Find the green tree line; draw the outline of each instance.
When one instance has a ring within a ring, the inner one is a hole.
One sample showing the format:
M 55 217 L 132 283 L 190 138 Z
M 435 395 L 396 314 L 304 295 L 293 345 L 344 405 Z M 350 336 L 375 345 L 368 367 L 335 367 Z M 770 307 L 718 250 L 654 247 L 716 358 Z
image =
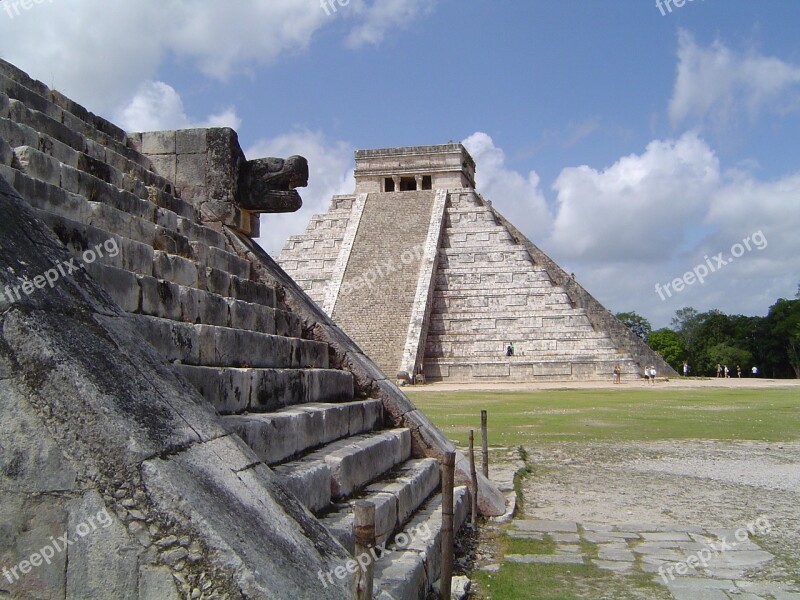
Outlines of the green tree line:
M 736 376 L 736 367 L 740 365 L 744 376 L 750 376 L 752 367 L 757 366 L 760 376 L 772 378 L 800 378 L 800 285 L 796 298 L 792 300 L 781 298 L 772 305 L 766 317 L 752 317 L 741 315 L 728 315 L 718 310 L 712 310 L 702 313 L 688 306 L 677 311 L 669 327 L 653 330 L 651 324 L 643 317 L 634 312 L 618 313 L 617 317 L 645 341 L 654 350 L 660 353 L 671 366 L 681 373 L 684 360 L 688 363 L 691 375 L 716 375 L 717 364 L 726 365 L 730 368 L 732 376 Z

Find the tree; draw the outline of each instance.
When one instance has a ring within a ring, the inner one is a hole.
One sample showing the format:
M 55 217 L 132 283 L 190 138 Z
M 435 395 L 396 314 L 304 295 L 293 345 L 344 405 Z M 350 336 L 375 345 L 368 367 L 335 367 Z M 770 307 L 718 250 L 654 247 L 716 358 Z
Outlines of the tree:
M 647 319 L 639 315 L 634 311 L 630 312 L 625 312 L 617 313 L 615 316 L 632 331 L 643 340 L 647 340 L 652 330 L 652 325 Z
M 772 377 L 800 377 L 800 340 L 797 336 L 800 323 L 800 299 L 789 300 L 781 298 L 771 307 L 767 316 L 765 329 L 768 334 L 761 341 L 766 348 L 767 366 Z
M 747 368 L 747 365 L 751 364 L 752 358 L 750 353 L 746 350 L 736 347 L 724 342 L 713 345 L 706 349 L 705 354 L 707 362 L 706 367 L 707 370 L 715 370 L 716 364 L 727 365 L 733 377 L 735 373 L 736 366 L 741 366 L 745 372 Z
M 686 354 L 686 358 L 697 374 L 706 371 L 699 366 L 705 362 L 702 357 L 703 351 L 705 345 L 701 333 L 701 328 L 709 316 L 715 312 L 707 313 L 700 313 L 692 307 L 685 307 L 678 310 L 671 322 L 672 329 L 679 335 L 683 342 Z
M 686 351 L 681 337 L 675 332 L 668 328 L 663 328 L 653 332 L 648 336 L 647 341 L 648 345 L 655 351 L 661 354 L 665 361 L 677 371 L 682 374 L 682 369 L 683 361 L 686 360 Z M 690 365 L 690 368 L 694 369 L 694 365 Z

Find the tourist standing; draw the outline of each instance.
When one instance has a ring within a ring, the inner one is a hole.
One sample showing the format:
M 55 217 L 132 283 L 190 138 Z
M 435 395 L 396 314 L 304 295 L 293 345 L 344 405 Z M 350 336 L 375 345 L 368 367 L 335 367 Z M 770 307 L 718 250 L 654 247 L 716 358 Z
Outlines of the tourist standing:
M 758 367 L 754 365 L 751 370 L 753 378 L 754 377 L 758 377 Z
M 619 384 L 621 380 L 621 368 L 619 364 L 616 364 L 613 369 L 613 383 L 615 384 Z
M 726 363 L 723 368 L 724 372 L 724 377 L 726 378 L 730 378 L 730 372 L 729 368 Z
M 741 378 L 742 374 L 742 370 L 740 365 L 738 365 L 736 366 L 737 374 L 737 378 Z
M 683 376 L 686 377 L 688 376 L 689 369 L 688 362 L 686 361 L 684 361 L 683 366 Z

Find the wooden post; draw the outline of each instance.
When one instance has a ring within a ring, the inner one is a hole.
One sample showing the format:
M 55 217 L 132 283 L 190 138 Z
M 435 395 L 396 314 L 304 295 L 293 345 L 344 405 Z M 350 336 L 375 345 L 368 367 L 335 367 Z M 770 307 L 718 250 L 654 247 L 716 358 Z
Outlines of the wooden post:
M 441 462 L 442 480 L 442 501 L 441 558 L 440 595 L 441 600 L 451 600 L 451 582 L 453 570 L 454 548 L 454 534 L 453 527 L 454 519 L 453 496 L 455 460 L 455 452 L 446 452 Z
M 481 431 L 482 453 L 482 468 L 483 476 L 488 479 L 489 477 L 489 464 L 488 441 L 488 429 L 487 427 L 488 415 L 486 410 L 481 410 Z
M 375 545 L 375 505 L 368 501 L 360 500 L 355 503 L 353 531 L 354 543 L 354 558 L 360 565 L 353 578 L 353 600 L 372 600 L 373 596 L 374 571 L 375 566 L 371 550 Z
M 477 516 L 478 494 L 478 484 L 475 461 L 474 440 L 474 431 L 470 429 L 469 438 L 469 449 L 470 471 L 472 486 L 471 519 L 471 524 L 474 529 L 477 525 Z

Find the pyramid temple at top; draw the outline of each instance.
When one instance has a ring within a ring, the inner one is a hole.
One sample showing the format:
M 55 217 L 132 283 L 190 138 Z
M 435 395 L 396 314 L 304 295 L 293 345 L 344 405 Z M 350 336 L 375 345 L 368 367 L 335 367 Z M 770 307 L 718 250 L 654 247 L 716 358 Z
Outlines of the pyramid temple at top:
M 670 366 L 508 221 L 475 190 L 475 162 L 461 143 L 355 151 L 355 194 L 334 196 L 327 213 L 313 216 L 303 234 L 289 237 L 278 259 L 281 266 L 388 375 L 408 379 L 423 372 L 426 381 L 515 381 L 608 379 L 617 363 L 627 376 L 639 376 L 647 365 L 654 365 L 660 374 L 675 375 Z M 512 357 L 505 352 L 510 341 L 515 348 Z

